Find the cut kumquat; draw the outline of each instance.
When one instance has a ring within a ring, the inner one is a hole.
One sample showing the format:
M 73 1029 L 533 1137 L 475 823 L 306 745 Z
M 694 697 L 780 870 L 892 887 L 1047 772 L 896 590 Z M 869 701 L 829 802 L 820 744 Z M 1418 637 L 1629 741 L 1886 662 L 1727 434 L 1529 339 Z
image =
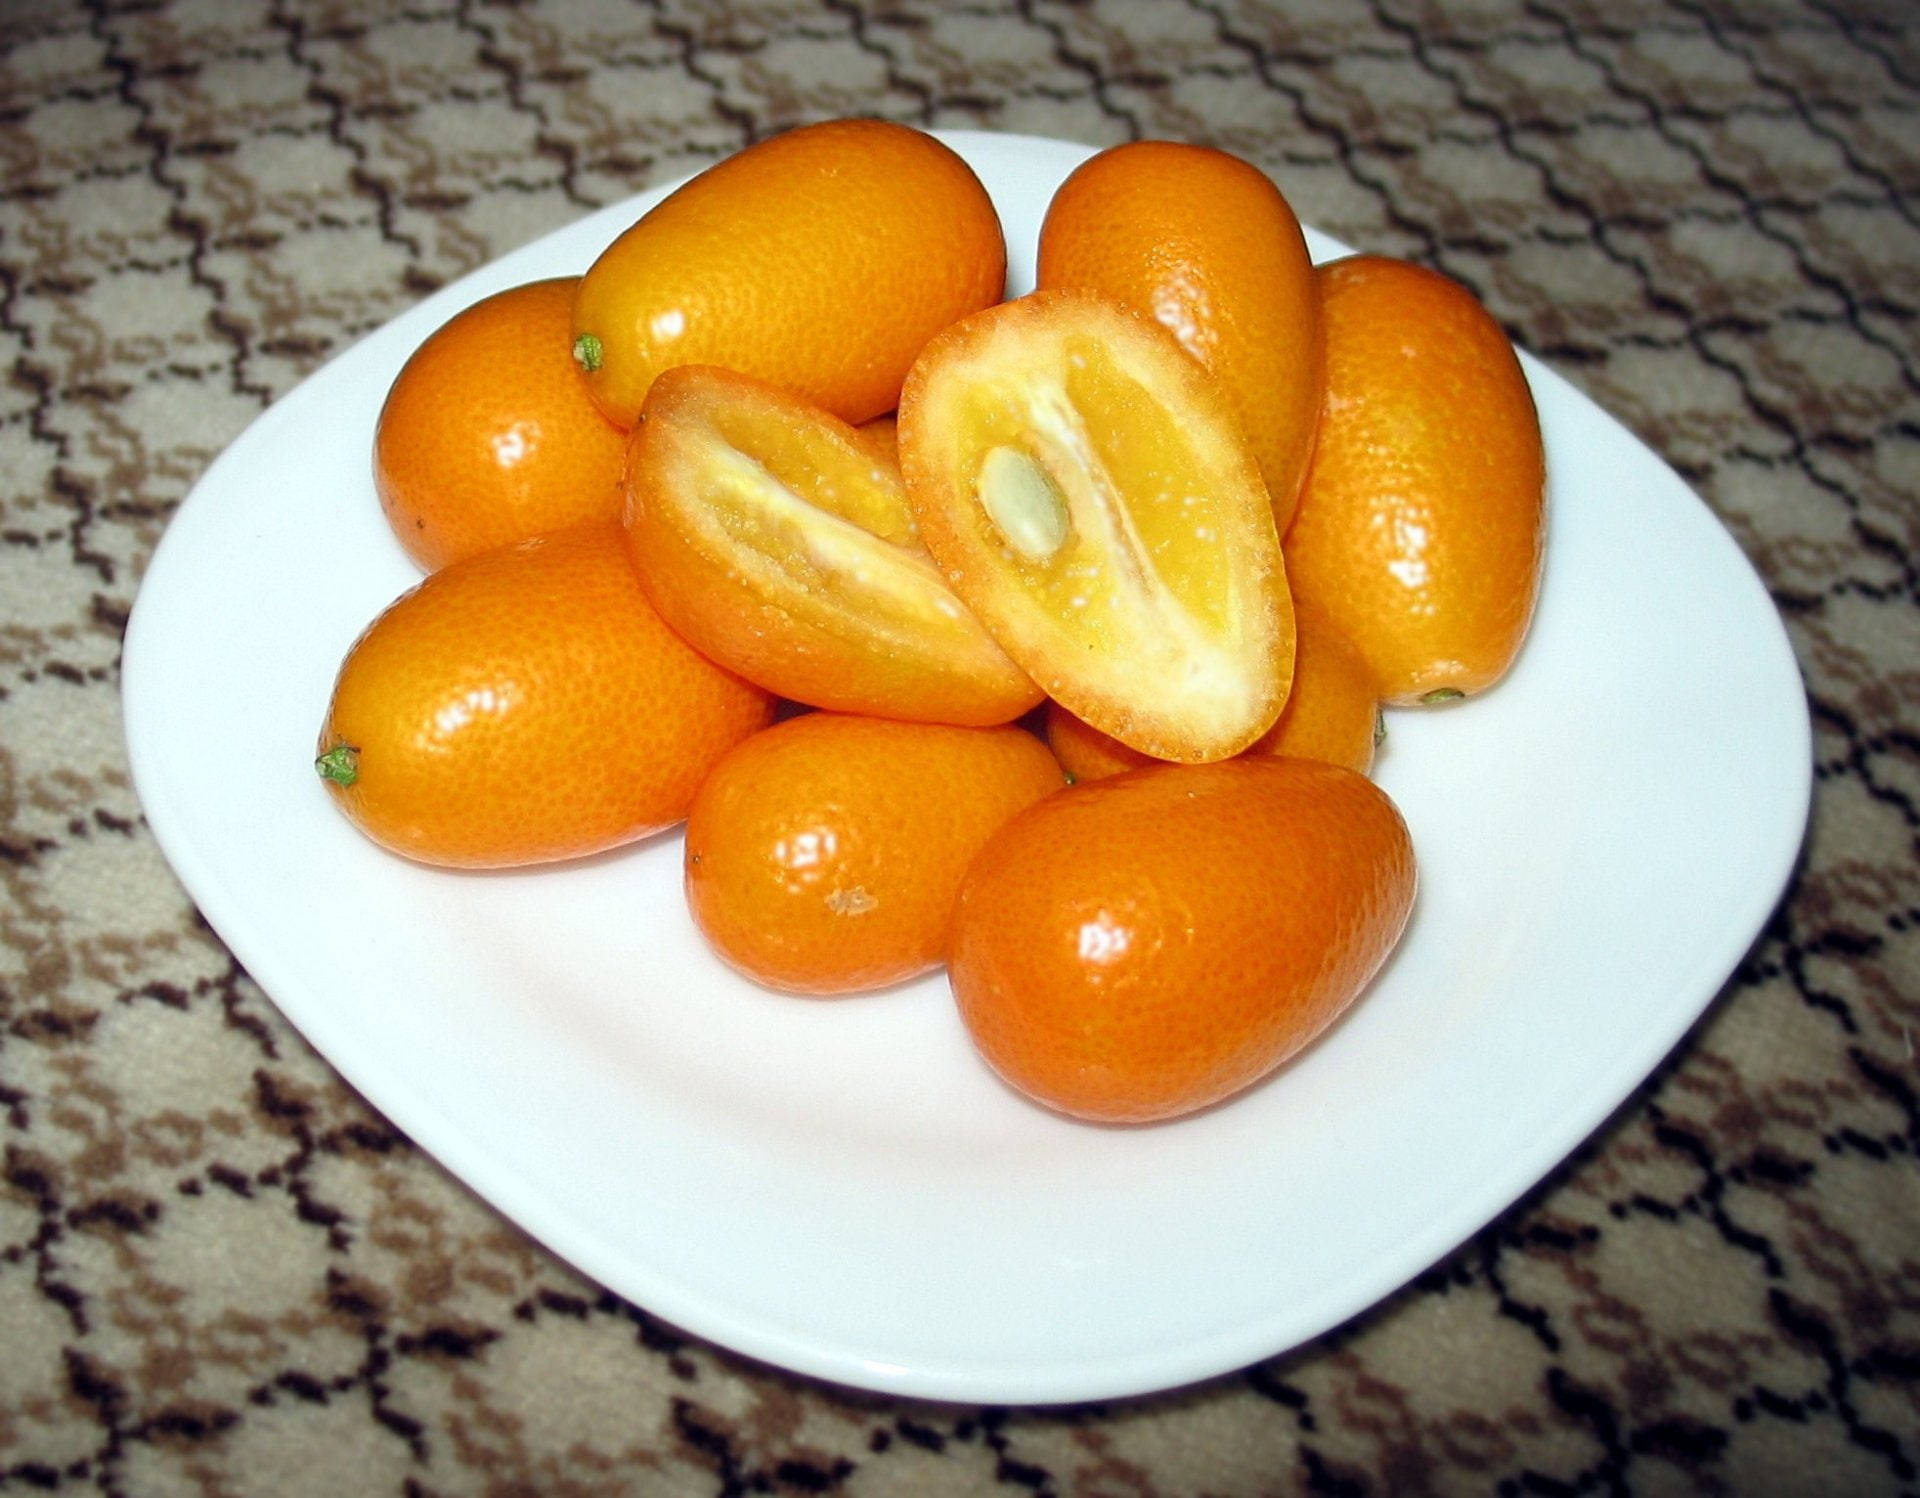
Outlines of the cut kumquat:
M 1272 726 L 1290 689 L 1293 613 L 1272 509 L 1251 450 L 1213 380 L 1161 327 L 1096 294 L 1041 291 L 962 320 L 930 342 L 909 374 L 898 417 L 902 467 L 922 536 L 952 586 L 1015 662 L 1067 709 L 1131 747 L 1163 759 L 1203 762 L 1236 754 Z
M 786 698 L 838 711 L 977 726 L 1006 722 L 1035 705 L 1042 695 L 949 588 L 924 547 L 896 464 L 884 446 L 799 397 L 739 374 L 686 365 L 663 374 L 650 391 L 628 455 L 626 527 L 634 565 L 648 596 L 673 627 L 709 657 Z

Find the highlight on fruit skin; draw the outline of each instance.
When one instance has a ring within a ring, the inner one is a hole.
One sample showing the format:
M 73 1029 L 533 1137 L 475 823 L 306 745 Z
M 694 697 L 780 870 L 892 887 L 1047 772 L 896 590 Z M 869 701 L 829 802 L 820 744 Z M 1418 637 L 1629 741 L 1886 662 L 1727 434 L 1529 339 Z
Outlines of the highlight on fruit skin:
M 922 537 L 955 591 L 1017 664 L 1053 698 L 1107 734 L 1160 759 L 1203 762 L 1237 754 L 1273 725 L 1290 687 L 1294 624 L 1287 575 L 1269 498 L 1250 447 L 1215 383 L 1165 329 L 1092 292 L 1043 290 L 958 321 L 927 344 L 908 377 L 897 418 L 901 465 Z
M 1059 764 L 1035 735 L 1015 726 L 972 728 L 815 711 L 785 720 L 737 745 L 711 771 L 694 802 L 686 829 L 684 875 L 688 909 L 712 948 L 731 966 L 759 983 L 788 992 L 829 995 L 866 991 L 904 981 L 934 968 L 943 959 L 955 890 L 976 852 L 1010 817 L 1063 785 Z
M 1363 655 L 1386 704 L 1397 706 L 1432 704 L 1485 692 L 1507 674 L 1525 642 L 1539 598 L 1548 518 L 1546 456 L 1538 415 L 1520 358 L 1499 324 L 1469 289 L 1437 271 L 1382 255 L 1358 255 L 1317 266 L 1327 344 L 1326 390 L 1317 446 L 1286 541 L 1290 577 L 1299 601 L 1322 610 Z
M 335 806 L 371 840 L 402 856 L 445 867 L 500 868 L 573 859 L 634 841 L 682 821 L 707 770 L 727 749 L 771 721 L 773 697 L 698 655 L 657 616 L 633 576 L 618 525 L 609 522 L 555 532 L 469 557 L 431 574 L 380 614 L 349 649 L 337 677 L 316 747 L 315 772 Z
M 955 907 L 947 970 L 961 1017 L 985 1063 L 1020 1094 L 1068 1116 L 1104 1123 L 1144 1123 L 1180 1117 L 1227 1099 L 1260 1081 L 1319 1037 L 1366 989 L 1400 939 L 1413 907 L 1417 876 L 1409 830 L 1393 802 L 1373 782 L 1343 767 L 1295 758 L 1252 756 L 1205 766 L 1156 765 L 1063 790 L 1016 816 L 987 843 L 966 874 Z
M 888 435 L 855 428 L 796 395 L 750 377 L 708 366 L 682 366 L 664 373 L 650 389 L 627 456 L 625 520 L 632 561 L 649 599 L 673 627 L 702 653 L 784 698 L 836 711 L 975 726 L 1005 723 L 1038 704 L 1042 694 L 953 593 L 921 541 Z
M 856 425 L 893 409 L 907 368 L 921 345 L 948 322 L 1000 299 L 1005 290 L 1006 248 L 997 212 L 972 168 L 952 149 L 925 131 L 877 119 L 849 118 L 794 128 L 755 143 L 695 175 L 619 235 L 586 270 L 575 300 L 569 346 L 594 399 L 613 422 L 630 429 L 654 377 L 677 364 L 710 362 L 778 383 Z

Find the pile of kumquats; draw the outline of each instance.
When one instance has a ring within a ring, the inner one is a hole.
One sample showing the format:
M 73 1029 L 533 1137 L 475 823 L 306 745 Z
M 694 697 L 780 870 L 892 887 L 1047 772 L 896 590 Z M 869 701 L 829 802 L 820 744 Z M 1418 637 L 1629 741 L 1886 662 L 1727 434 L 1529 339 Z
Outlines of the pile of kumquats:
M 1406 822 L 1370 777 L 1383 709 L 1475 695 L 1503 676 L 1527 634 L 1541 575 L 1546 483 L 1538 418 L 1514 350 L 1480 302 L 1454 281 L 1405 261 L 1361 255 L 1314 267 L 1286 198 L 1252 165 L 1213 148 L 1145 141 L 1097 153 L 1063 182 L 1044 215 L 1034 293 L 1005 300 L 1006 238 L 988 193 L 961 157 L 926 132 L 870 120 L 835 120 L 768 138 L 692 179 L 625 230 L 582 275 L 507 289 L 460 312 L 420 344 L 391 387 L 374 437 L 375 486 L 393 531 L 428 576 L 369 625 L 339 670 L 315 765 L 341 811 L 385 849 L 430 864 L 477 869 L 565 861 L 684 825 L 687 909 L 718 955 L 763 985 L 813 996 L 879 989 L 944 965 L 968 1033 L 995 1073 L 1036 1102 L 1086 1120 L 1135 1123 L 1187 1114 L 1248 1087 L 1309 1043 L 1365 989 L 1406 927 L 1417 874 Z

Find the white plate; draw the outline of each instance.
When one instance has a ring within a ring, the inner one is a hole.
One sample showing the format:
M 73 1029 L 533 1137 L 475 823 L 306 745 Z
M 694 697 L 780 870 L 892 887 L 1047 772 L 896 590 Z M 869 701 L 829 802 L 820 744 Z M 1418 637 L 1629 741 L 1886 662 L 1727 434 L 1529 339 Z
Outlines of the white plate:
M 385 391 L 411 349 L 460 306 L 519 281 L 582 270 L 662 189 L 588 217 L 448 287 L 343 354 L 262 415 L 209 470 L 173 519 L 146 576 L 125 644 L 124 695 L 132 768 L 154 834 L 212 925 L 281 1009 L 374 1105 L 501 1210 L 592 1277 L 667 1321 L 762 1360 L 857 1386 L 969 1402 L 1063 1401 L 1141 1393 L 1228 1371 L 1313 1337 L 1392 1291 L 1507 1207 L 1611 1113 L 1712 1000 L 1776 901 L 1798 850 L 1810 793 L 1809 722 L 1797 669 L 1770 599 L 1728 535 L 1666 465 L 1563 381 L 1529 359 L 1549 450 L 1551 534 L 1542 603 L 1520 665 L 1488 696 L 1438 712 L 1395 714 L 1377 778 L 1406 812 L 1423 870 L 1417 913 L 1391 966 L 1341 1026 L 1267 1084 L 1198 1118 L 1145 1129 L 1092 1128 L 1048 1115 L 1003 1090 L 971 1052 L 940 976 L 882 995 L 824 1003 L 759 992 L 712 959 L 682 909 L 678 836 L 569 867 L 480 877 L 429 870 L 381 853 L 333 810 L 310 764 L 337 664 L 363 625 L 418 577 L 388 534 L 368 476 L 371 429 Z M 1016 290 L 1030 285 L 1036 229 L 1054 185 L 1089 151 L 1060 141 L 953 133 L 1003 212 Z

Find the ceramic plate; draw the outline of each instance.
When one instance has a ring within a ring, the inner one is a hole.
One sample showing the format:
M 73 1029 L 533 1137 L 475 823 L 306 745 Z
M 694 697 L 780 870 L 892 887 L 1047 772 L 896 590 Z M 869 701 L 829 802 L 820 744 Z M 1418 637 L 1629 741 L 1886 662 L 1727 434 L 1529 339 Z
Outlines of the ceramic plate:
M 335 671 L 357 632 L 418 576 L 388 534 L 369 479 L 370 433 L 388 385 L 417 343 L 462 305 L 519 281 L 580 271 L 664 189 L 588 217 L 446 288 L 334 360 L 260 417 L 208 471 L 175 516 L 146 574 L 125 644 L 124 695 L 132 768 L 154 834 L 205 916 L 284 1013 L 373 1104 L 498 1208 L 592 1277 L 663 1319 L 750 1356 L 844 1383 L 917 1396 L 988 1402 L 1074 1401 L 1161 1389 L 1233 1369 L 1313 1337 L 1393 1291 L 1511 1204 L 1623 1101 L 1711 1001 L 1777 901 L 1801 840 L 1810 789 L 1809 719 L 1795 663 L 1770 599 L 1728 534 L 1668 467 L 1560 378 L 1528 360 L 1549 450 L 1551 530 L 1541 608 L 1519 666 L 1489 696 L 1441 711 L 1394 714 L 1376 777 L 1407 815 L 1423 871 L 1417 909 L 1397 956 L 1342 1024 L 1264 1085 L 1197 1118 L 1152 1128 L 1095 1128 L 1048 1115 L 1005 1090 L 972 1053 L 941 976 L 855 1000 L 806 1001 L 756 990 L 710 956 L 682 908 L 677 835 L 561 869 L 472 876 L 415 867 L 369 844 L 331 807 L 310 763 Z M 1037 228 L 1053 188 L 1088 149 L 1052 140 L 954 133 L 1003 212 L 1015 291 L 1030 285 Z

